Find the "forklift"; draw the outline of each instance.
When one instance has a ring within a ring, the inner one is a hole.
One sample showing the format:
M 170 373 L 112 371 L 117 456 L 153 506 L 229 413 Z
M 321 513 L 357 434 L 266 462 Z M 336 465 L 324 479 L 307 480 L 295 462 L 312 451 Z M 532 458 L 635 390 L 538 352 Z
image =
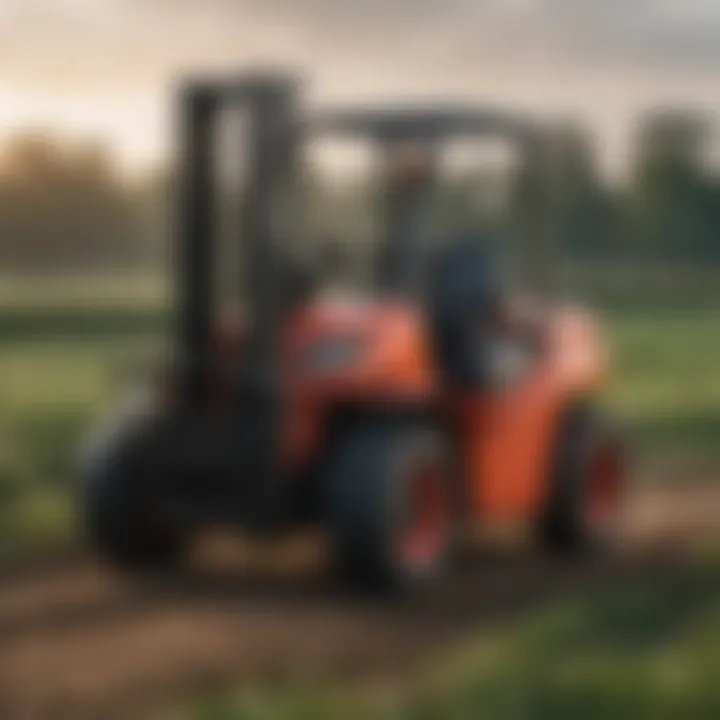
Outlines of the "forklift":
M 83 512 L 91 546 L 115 567 L 131 570 L 159 569 L 180 561 L 201 529 L 221 526 L 267 538 L 310 526 L 326 533 L 337 572 L 355 582 L 397 589 L 437 581 L 452 565 L 454 543 L 469 527 L 520 522 L 533 528 L 544 548 L 572 553 L 607 546 L 614 536 L 623 498 L 624 474 L 620 441 L 596 405 L 608 370 L 608 355 L 598 325 L 585 309 L 557 306 L 527 318 L 495 252 L 473 234 L 434 243 L 432 218 L 441 184 L 438 165 L 448 144 L 456 139 L 497 138 L 512 145 L 521 160 L 526 202 L 523 218 L 538 256 L 543 254 L 543 133 L 525 118 L 472 107 L 438 106 L 348 109 L 312 114 L 302 108 L 300 82 L 280 74 L 259 74 L 231 80 L 188 81 L 179 95 L 183 154 L 178 253 L 178 312 L 173 355 L 142 407 L 121 415 L 91 437 L 82 459 Z M 298 229 L 295 182 L 304 147 L 326 137 L 358 138 L 371 143 L 378 170 L 378 232 L 370 285 L 362 297 L 326 297 L 317 291 L 319 281 L 292 260 Z M 243 112 L 247 173 L 240 201 L 242 271 L 227 267 L 245 292 L 242 316 L 229 325 L 218 316 L 215 272 L 218 250 L 218 118 L 227 107 Z

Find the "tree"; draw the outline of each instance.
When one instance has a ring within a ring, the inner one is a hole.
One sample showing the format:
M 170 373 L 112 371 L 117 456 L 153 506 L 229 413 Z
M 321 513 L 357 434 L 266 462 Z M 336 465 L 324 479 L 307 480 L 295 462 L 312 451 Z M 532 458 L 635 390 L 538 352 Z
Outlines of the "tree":
M 579 124 L 564 122 L 549 127 L 547 137 L 546 162 L 548 217 L 555 245 L 565 258 L 585 259 L 608 256 L 617 250 L 617 211 L 615 198 L 600 176 L 594 144 L 590 132 Z
M 59 270 L 69 268 L 115 266 L 132 263 L 137 256 L 142 238 L 138 230 L 135 208 L 128 190 L 121 182 L 110 155 L 104 147 L 93 143 L 71 144 L 42 134 L 25 134 L 14 138 L 0 158 L 0 260 L 5 268 L 24 270 Z
M 705 166 L 703 161 L 710 136 L 711 127 L 705 116 L 682 112 L 656 111 L 646 117 L 640 128 L 628 202 L 628 224 L 637 250 L 642 256 L 670 260 L 702 260 L 711 258 L 720 259 L 720 245 L 718 234 L 720 227 L 720 183 Z

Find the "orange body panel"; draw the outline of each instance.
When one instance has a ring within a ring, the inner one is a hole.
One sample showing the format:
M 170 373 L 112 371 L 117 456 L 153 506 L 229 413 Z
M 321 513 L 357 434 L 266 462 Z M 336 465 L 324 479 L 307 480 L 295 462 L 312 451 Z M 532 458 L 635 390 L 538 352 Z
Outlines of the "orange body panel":
M 472 515 L 489 522 L 524 520 L 539 514 L 547 496 L 559 421 L 569 403 L 592 395 L 605 379 L 606 359 L 600 335 L 590 315 L 579 310 L 562 309 L 543 322 L 543 350 L 525 374 L 503 387 L 466 392 L 461 398 L 443 395 L 428 332 L 421 314 L 411 307 L 389 304 L 320 301 L 302 309 L 292 320 L 283 339 L 284 377 L 286 396 L 282 457 L 287 470 L 301 469 L 320 456 L 333 409 L 342 404 L 417 402 L 442 411 L 464 456 Z M 316 350 L 327 342 L 353 345 L 349 358 L 332 367 L 317 363 Z
M 335 301 L 316 303 L 302 310 L 291 322 L 284 345 L 287 391 L 285 446 L 283 456 L 290 468 L 308 462 L 319 449 L 327 427 L 328 415 L 338 404 L 382 402 L 432 402 L 437 387 L 432 356 L 424 326 L 417 314 L 403 305 L 355 303 Z M 354 345 L 351 361 L 335 367 L 317 366 L 313 351 L 328 342 Z
M 579 310 L 562 310 L 550 319 L 546 332 L 546 344 L 540 360 L 523 379 L 509 387 L 464 398 L 458 403 L 463 444 L 470 473 L 470 494 L 474 516 L 494 522 L 518 520 L 537 515 L 545 505 L 559 424 L 564 410 L 571 402 L 591 395 L 603 382 L 607 363 L 598 332 L 590 318 Z

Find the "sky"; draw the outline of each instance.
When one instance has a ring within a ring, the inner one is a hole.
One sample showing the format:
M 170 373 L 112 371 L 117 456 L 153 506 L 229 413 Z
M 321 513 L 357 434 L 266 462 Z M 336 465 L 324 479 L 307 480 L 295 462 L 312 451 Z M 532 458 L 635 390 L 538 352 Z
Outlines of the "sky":
M 127 168 L 138 169 L 160 161 L 172 151 L 171 115 L 172 83 L 184 73 L 205 70 L 231 71 L 251 65 L 292 66 L 308 79 L 310 96 L 315 102 L 437 96 L 472 99 L 553 116 L 579 115 L 594 131 L 607 162 L 619 162 L 625 154 L 633 123 L 644 108 L 673 105 L 713 110 L 720 116 L 720 4 L 713 0 L 0 0 L 0 139 L 17 127 L 59 129 L 69 135 L 90 135 L 113 143 Z

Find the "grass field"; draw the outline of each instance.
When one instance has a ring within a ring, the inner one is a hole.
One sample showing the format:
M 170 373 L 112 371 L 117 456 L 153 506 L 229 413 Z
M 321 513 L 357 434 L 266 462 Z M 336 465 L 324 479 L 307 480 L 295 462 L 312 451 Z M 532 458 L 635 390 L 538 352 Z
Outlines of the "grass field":
M 364 691 L 305 679 L 283 685 L 241 688 L 235 692 L 200 700 L 184 716 L 191 720 L 330 720 L 341 718 L 349 720 L 572 720 L 674 720 L 678 718 L 711 719 L 720 715 L 720 687 L 716 681 L 720 660 L 720 561 L 710 554 L 679 573 L 586 594 L 531 610 L 525 617 L 483 635 L 469 638 L 464 648 L 431 662 L 419 679 Z
M 73 542 L 73 524 L 68 518 L 73 492 L 73 465 L 78 446 L 86 430 L 113 406 L 131 384 L 160 358 L 169 316 L 162 310 L 164 293 L 156 285 L 141 279 L 128 287 L 116 282 L 43 286 L 36 294 L 21 286 L 1 286 L 0 297 L 0 518 L 0 558 L 62 546 Z M 720 454 L 720 303 L 693 308 L 637 309 L 612 309 L 604 318 L 615 356 L 615 372 L 608 397 L 609 408 L 621 421 L 636 461 L 651 465 L 713 466 Z
M 74 479 L 77 451 L 89 427 L 106 413 L 143 370 L 153 366 L 161 355 L 163 332 L 168 320 L 163 309 L 164 288 L 154 279 L 96 279 L 92 281 L 59 279 L 40 283 L 11 280 L 0 283 L 0 479 L 0 563 L 74 552 L 78 539 L 74 511 L 75 492 Z
M 627 311 L 610 315 L 607 320 L 615 358 L 615 371 L 609 399 L 611 408 L 627 429 L 631 445 L 647 458 L 663 462 L 674 455 L 684 462 L 711 463 L 720 458 L 720 335 L 720 307 L 706 307 L 686 311 L 640 312 Z
M 78 448 L 89 427 L 111 409 L 114 403 L 137 374 L 137 367 L 149 365 L 148 356 L 159 354 L 148 339 L 117 338 L 111 341 L 72 343 L 49 342 L 45 343 L 31 342 L 6 343 L 0 355 L 0 561 L 29 553 L 33 555 L 62 551 L 74 543 L 76 529 L 72 517 L 74 463 Z
M 569 600 L 536 610 L 519 622 L 479 639 L 468 638 L 468 647 L 453 659 L 440 659 L 423 686 L 358 695 L 355 690 L 323 685 L 306 678 L 282 688 L 249 688 L 199 701 L 186 715 L 194 720 L 376 718 L 399 720 L 500 718 L 541 720 L 545 718 L 712 718 L 720 716 L 720 695 L 716 681 L 720 658 L 720 562 L 710 557 L 682 575 Z M 121 286 L 107 284 L 90 289 L 81 286 L 72 292 L 49 287 L 39 294 L 5 286 L 0 298 L 0 564 L 73 551 L 79 542 L 74 513 L 73 471 L 77 448 L 88 428 L 112 408 L 134 380 L 161 357 L 167 317 L 162 308 L 162 294 L 151 284 L 141 284 L 126 298 Z M 720 303 L 703 302 L 702 306 L 640 307 L 625 304 L 609 309 L 604 319 L 617 362 L 606 403 L 623 425 L 636 462 L 649 468 L 674 464 L 687 468 L 720 466 Z

